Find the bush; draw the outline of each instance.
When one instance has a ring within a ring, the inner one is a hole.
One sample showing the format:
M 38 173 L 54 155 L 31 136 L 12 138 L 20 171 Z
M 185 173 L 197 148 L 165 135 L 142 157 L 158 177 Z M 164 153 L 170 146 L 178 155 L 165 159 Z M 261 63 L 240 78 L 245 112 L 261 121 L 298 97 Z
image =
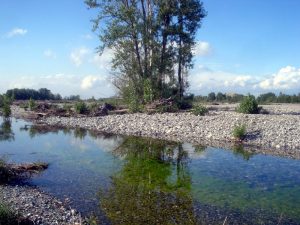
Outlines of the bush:
M 259 109 L 258 105 L 257 101 L 256 101 L 254 96 L 250 95 L 244 97 L 242 101 L 238 107 L 236 111 L 240 113 L 249 114 L 258 114 L 260 110 L 260 107 Z
M 208 109 L 203 105 L 199 104 L 199 105 L 193 107 L 193 111 L 192 109 L 193 114 L 198 116 L 200 116 L 198 115 L 203 116 L 208 113 Z
M 78 102 L 75 104 L 75 109 L 76 113 L 80 114 L 84 114 L 88 112 L 88 109 L 86 104 L 82 101 Z
M 36 107 L 36 103 L 31 97 L 28 103 L 28 106 L 30 110 L 34 110 Z
M 245 138 L 246 134 L 246 125 L 244 124 L 240 125 L 236 125 L 233 130 L 233 137 L 238 140 L 243 140 Z
M 6 118 L 11 116 L 11 109 L 9 104 L 5 103 L 4 104 L 2 108 L 2 112 L 4 117 L 6 117 Z

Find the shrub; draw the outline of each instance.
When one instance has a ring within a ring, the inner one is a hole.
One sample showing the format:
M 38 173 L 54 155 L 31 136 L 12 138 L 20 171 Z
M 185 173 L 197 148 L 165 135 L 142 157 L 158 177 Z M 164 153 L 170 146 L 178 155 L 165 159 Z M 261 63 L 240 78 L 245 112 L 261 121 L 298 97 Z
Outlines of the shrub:
M 28 103 L 28 106 L 30 110 L 34 110 L 36 107 L 36 103 L 31 97 Z
M 99 106 L 100 105 L 95 102 L 94 102 L 90 104 L 89 107 L 88 106 L 90 112 L 96 112 L 98 110 Z
M 193 114 L 199 116 L 197 115 L 203 116 L 208 113 L 208 109 L 203 105 L 199 104 L 199 105 L 194 106 L 192 110 Z
M 260 109 L 259 109 L 257 101 L 256 101 L 254 96 L 250 95 L 244 97 L 242 101 L 238 107 L 236 111 L 240 113 L 249 114 L 258 114 Z
M 75 104 L 75 109 L 76 113 L 81 114 L 87 113 L 88 111 L 87 105 L 82 101 L 78 102 Z
M 6 117 L 6 118 L 11 116 L 11 109 L 9 104 L 5 103 L 4 104 L 2 108 L 2 112 L 4 117 Z
M 238 140 L 243 140 L 245 138 L 246 134 L 246 125 L 244 124 L 240 125 L 236 125 L 233 130 L 233 137 Z

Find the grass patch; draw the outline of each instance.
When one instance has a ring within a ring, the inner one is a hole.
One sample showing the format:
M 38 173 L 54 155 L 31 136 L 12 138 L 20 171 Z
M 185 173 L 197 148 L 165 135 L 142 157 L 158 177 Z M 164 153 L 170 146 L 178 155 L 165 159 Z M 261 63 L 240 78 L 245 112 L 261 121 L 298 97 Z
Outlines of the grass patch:
M 201 104 L 194 106 L 192 110 L 193 114 L 197 116 L 203 116 L 208 113 L 209 110 L 203 105 Z
M 240 141 L 244 139 L 246 135 L 246 125 L 244 124 L 240 124 L 242 125 L 236 125 L 234 128 L 232 134 L 233 132 L 233 136 L 236 140 Z

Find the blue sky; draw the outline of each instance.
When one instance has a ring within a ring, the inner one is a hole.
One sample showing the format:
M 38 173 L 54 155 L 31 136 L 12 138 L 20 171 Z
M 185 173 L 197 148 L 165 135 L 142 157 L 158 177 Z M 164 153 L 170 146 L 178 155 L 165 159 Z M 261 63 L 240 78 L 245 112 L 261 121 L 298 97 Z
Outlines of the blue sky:
M 300 31 L 300 1 L 296 0 L 242 0 L 228 0 L 224 1 L 214 0 L 204 0 L 204 5 L 208 13 L 197 36 L 198 43 L 195 53 L 195 67 L 190 73 L 190 92 L 197 94 L 206 94 L 211 91 L 236 92 L 245 93 L 249 92 L 257 94 L 269 91 L 292 93 L 298 93 L 300 88 L 300 47 L 299 43 Z M 96 11 L 88 10 L 82 0 L 54 0 L 48 1 L 28 0 L 24 1 L 14 0 L 2 0 L 0 11 L 0 74 L 2 82 L 0 84 L 0 92 L 5 92 L 7 88 L 20 87 L 37 88 L 46 87 L 63 95 L 78 94 L 84 97 L 106 97 L 114 94 L 114 89 L 110 83 L 109 64 L 112 54 L 111 50 L 106 50 L 102 56 L 97 56 L 95 49 L 99 44 L 96 35 L 91 32 L 92 25 L 90 20 L 96 16 Z

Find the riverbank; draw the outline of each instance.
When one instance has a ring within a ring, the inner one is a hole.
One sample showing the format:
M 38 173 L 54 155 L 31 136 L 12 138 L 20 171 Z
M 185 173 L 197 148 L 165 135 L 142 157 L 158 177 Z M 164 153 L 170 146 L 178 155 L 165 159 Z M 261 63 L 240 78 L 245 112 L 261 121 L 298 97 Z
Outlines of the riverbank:
M 267 105 L 262 107 L 270 114 L 242 114 L 234 112 L 235 105 L 225 105 L 217 105 L 207 106 L 211 109 L 206 116 L 196 116 L 189 112 L 154 114 L 148 114 L 142 113 L 118 115 L 111 115 L 99 117 L 88 117 L 84 116 L 76 117 L 62 117 L 54 116 L 42 118 L 36 121 L 49 125 L 76 128 L 76 127 L 109 133 L 147 137 L 183 142 L 188 142 L 194 144 L 208 145 L 216 147 L 221 147 L 232 148 L 235 144 L 232 133 L 235 126 L 239 124 L 245 124 L 247 129 L 247 134 L 243 143 L 246 150 L 257 153 L 269 154 L 300 159 L 300 115 L 300 104 Z M 13 107 L 13 115 L 19 117 L 25 114 L 19 107 Z
M 228 111 L 211 111 L 207 116 L 196 116 L 190 113 L 174 113 L 154 114 L 150 115 L 141 113 L 120 115 L 111 115 L 103 117 L 83 117 L 79 118 L 71 117 L 50 117 L 40 120 L 49 125 L 71 127 L 77 127 L 110 133 L 128 135 L 149 137 L 184 142 L 189 142 L 195 144 L 202 144 L 218 147 L 227 147 L 234 144 L 232 132 L 235 126 L 239 124 L 245 124 L 247 128 L 247 134 L 244 143 L 246 147 L 252 151 L 259 153 L 265 153 L 296 158 L 300 158 L 300 116 L 288 114 L 249 115 Z
M 80 215 L 75 210 L 68 207 L 66 202 L 64 203 L 32 186 L 22 185 L 0 185 L 0 202 L 4 203 L 10 207 L 13 212 L 17 212 L 21 217 L 30 221 L 34 224 L 49 224 L 76 225 L 80 225 L 84 223 Z

